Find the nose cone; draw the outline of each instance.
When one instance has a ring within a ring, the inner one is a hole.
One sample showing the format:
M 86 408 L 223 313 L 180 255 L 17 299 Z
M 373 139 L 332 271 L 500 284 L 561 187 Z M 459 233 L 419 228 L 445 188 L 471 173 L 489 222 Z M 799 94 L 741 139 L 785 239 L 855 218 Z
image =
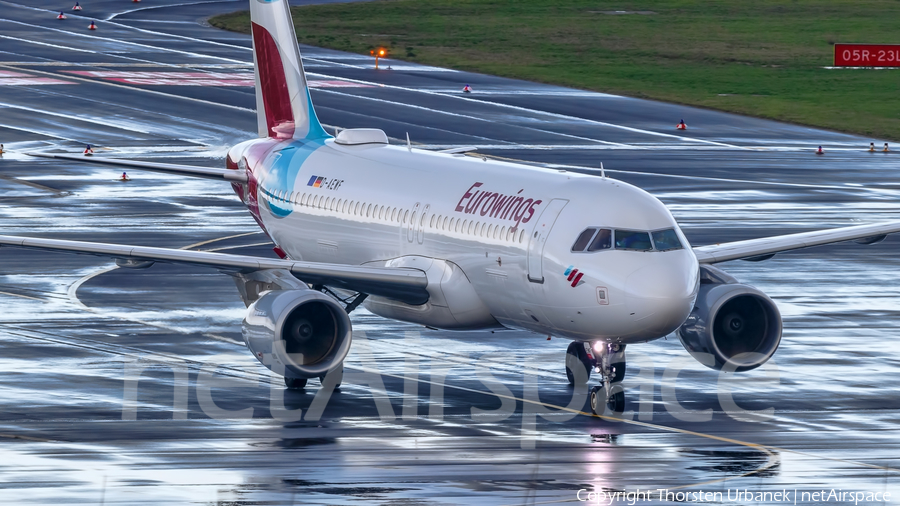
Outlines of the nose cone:
M 699 287 L 699 268 L 695 258 L 689 250 L 653 254 L 655 258 L 648 258 L 649 262 L 629 275 L 626 280 L 626 308 L 636 324 L 642 337 L 650 339 L 661 337 L 670 333 L 681 325 L 690 313 Z

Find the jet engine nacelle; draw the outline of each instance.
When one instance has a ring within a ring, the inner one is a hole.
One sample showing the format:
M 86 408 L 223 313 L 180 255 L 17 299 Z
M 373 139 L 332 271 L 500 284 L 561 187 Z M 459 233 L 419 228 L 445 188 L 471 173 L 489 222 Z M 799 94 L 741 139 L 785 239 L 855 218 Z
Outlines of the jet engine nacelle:
M 341 305 L 331 297 L 309 289 L 268 291 L 250 305 L 242 326 L 243 336 L 248 348 L 261 363 L 274 372 L 293 378 L 314 378 L 323 376 L 341 363 L 349 352 L 352 332 L 349 316 Z
M 766 295 L 754 287 L 738 283 L 736 279 L 722 271 L 704 264 L 701 268 L 701 283 L 695 307 L 685 322 L 677 331 L 678 338 L 688 352 L 707 367 L 718 370 L 726 369 L 735 372 L 751 370 L 765 363 L 775 352 L 780 342 L 782 331 L 782 318 L 774 302 Z

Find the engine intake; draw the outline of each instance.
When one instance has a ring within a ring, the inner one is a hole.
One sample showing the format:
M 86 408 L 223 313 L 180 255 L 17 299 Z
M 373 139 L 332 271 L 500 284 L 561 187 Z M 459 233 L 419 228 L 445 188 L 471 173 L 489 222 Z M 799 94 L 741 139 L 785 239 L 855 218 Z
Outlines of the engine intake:
M 294 378 L 313 378 L 320 377 L 340 364 L 349 352 L 352 332 L 349 317 L 343 307 L 332 298 L 317 291 L 300 289 L 296 290 L 279 290 L 267 292 L 249 306 L 242 328 L 244 339 L 248 347 L 259 361 L 273 372 Z
M 751 370 L 767 362 L 779 347 L 782 331 L 782 318 L 774 302 L 766 295 L 754 287 L 738 283 L 736 279 L 716 268 L 704 264 L 701 274 L 701 285 L 694 309 L 685 322 L 677 331 L 677 335 L 687 351 L 704 365 L 717 370 L 725 368 L 737 372 Z

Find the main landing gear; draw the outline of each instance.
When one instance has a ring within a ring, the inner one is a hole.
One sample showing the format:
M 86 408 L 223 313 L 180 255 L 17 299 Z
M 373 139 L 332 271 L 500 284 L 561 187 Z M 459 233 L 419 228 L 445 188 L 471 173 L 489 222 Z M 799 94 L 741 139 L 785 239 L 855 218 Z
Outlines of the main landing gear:
M 290 390 L 303 390 L 307 386 L 308 380 L 307 378 L 291 378 L 284 376 L 285 387 Z M 341 363 L 337 376 L 335 386 L 334 388 L 339 388 L 342 382 L 343 374 L 343 367 Z M 326 375 L 323 375 L 318 378 L 322 384 L 324 383 Z
M 588 342 L 576 342 L 571 343 L 567 349 L 566 362 L 566 372 L 569 383 L 573 385 L 586 383 L 589 379 L 592 371 L 601 373 L 600 384 L 591 388 L 590 393 L 590 403 L 592 411 L 598 415 L 607 412 L 618 414 L 624 411 L 624 392 L 621 383 L 624 378 L 626 369 L 625 352 L 625 345 L 598 342 L 594 345 Z

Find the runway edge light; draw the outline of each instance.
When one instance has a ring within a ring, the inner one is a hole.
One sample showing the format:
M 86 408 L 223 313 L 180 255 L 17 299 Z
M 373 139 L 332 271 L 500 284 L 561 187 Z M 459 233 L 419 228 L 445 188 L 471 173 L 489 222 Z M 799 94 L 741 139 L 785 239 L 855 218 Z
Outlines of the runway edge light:
M 686 130 L 686 125 L 683 119 L 682 119 L 679 124 L 676 125 L 676 129 L 681 130 Z
M 88 28 L 90 30 L 96 30 L 97 28 L 97 27 L 94 21 L 91 21 L 91 22 Z
M 61 11 L 60 11 L 56 19 L 63 20 L 67 19 L 67 16 Z
M 379 67 L 379 59 L 387 56 L 387 50 L 383 47 L 379 47 L 370 51 L 370 55 L 375 56 L 375 69 L 377 70 Z
M 81 11 L 82 9 L 82 8 L 79 3 L 80 2 L 76 2 L 74 6 L 72 8 L 73 11 Z

